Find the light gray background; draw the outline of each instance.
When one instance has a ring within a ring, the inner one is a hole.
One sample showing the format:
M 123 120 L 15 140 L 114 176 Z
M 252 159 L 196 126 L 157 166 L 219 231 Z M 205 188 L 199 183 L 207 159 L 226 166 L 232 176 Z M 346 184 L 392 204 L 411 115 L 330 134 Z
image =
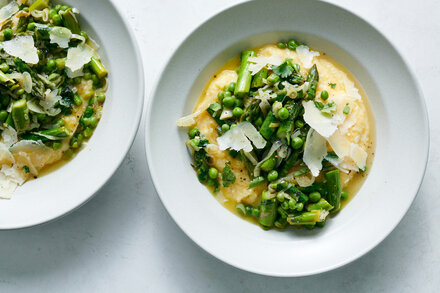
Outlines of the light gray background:
M 183 292 L 302 292 L 411 292 L 415 291 L 434 292 L 440 288 L 440 186 L 439 181 L 440 159 L 440 21 L 440 2 L 435 0 L 418 1 L 342 0 L 334 2 L 354 12 L 370 22 L 395 44 L 418 76 L 428 107 L 431 131 L 431 150 L 427 173 L 417 198 L 407 215 L 393 233 L 373 251 L 351 264 L 332 272 L 305 278 L 274 278 L 261 276 L 239 270 L 217 260 L 200 249 L 177 227 L 162 205 L 152 185 L 144 153 L 144 129 L 142 125 L 133 146 L 122 165 L 104 188 L 85 206 L 58 221 L 39 227 L 17 231 L 0 232 L 0 292 Z M 235 0 L 113 0 L 133 27 L 143 54 L 148 94 L 160 70 L 176 46 L 200 23 L 221 10 L 239 2 Z M 411 173 L 411 166 L 405 166 L 403 157 L 399 163 Z

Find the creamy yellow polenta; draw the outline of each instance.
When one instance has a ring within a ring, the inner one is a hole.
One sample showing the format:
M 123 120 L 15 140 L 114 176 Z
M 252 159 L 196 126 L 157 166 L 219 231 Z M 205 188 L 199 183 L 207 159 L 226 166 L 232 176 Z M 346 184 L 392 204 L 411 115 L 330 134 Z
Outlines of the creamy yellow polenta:
M 367 174 L 372 162 L 374 151 L 374 143 L 375 131 L 373 117 L 365 94 L 360 86 L 351 74 L 342 66 L 321 51 L 319 56 L 313 58 L 313 62 L 317 67 L 319 74 L 319 82 L 315 96 L 320 97 L 320 93 L 325 90 L 330 94 L 327 102 L 334 101 L 338 106 L 338 112 L 342 113 L 345 104 L 349 102 L 350 110 L 343 123 L 338 127 L 338 131 L 350 142 L 355 143 L 368 153 L 367 166 L 367 171 L 360 173 L 355 172 L 341 173 L 341 184 L 351 197 L 357 192 Z M 232 162 L 230 166 L 237 178 L 234 184 L 227 187 L 220 186 L 216 197 L 226 206 L 235 212 L 235 204 L 241 202 L 251 205 L 257 204 L 260 199 L 261 192 L 267 188 L 267 184 L 263 184 L 249 190 L 250 179 L 246 168 L 240 160 L 230 156 L 227 150 L 220 150 L 217 144 L 218 133 L 216 129 L 218 125 L 206 110 L 211 103 L 218 101 L 217 94 L 232 82 L 236 82 L 238 76 L 235 69 L 241 64 L 239 55 L 228 62 L 213 76 L 200 97 L 193 111 L 201 113 L 195 117 L 195 125 L 210 143 L 206 148 L 208 155 L 212 157 L 212 165 L 221 171 L 226 162 Z M 279 49 L 274 43 L 254 49 L 258 56 L 278 56 L 282 59 L 290 58 L 301 66 L 301 74 L 306 77 L 308 70 L 296 52 L 288 49 Z M 360 99 L 356 100 L 346 98 L 354 89 L 359 91 Z M 328 152 L 333 150 L 328 143 Z

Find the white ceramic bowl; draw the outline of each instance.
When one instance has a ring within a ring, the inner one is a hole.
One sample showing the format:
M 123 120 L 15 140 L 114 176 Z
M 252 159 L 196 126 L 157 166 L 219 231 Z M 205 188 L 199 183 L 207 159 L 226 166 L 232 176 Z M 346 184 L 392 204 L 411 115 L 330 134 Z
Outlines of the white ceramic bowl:
M 63 2 L 79 9 L 81 13 L 79 20 L 82 27 L 100 46 L 100 54 L 109 72 L 107 97 L 104 106 L 102 119 L 86 147 L 70 162 L 55 171 L 35 180 L 26 183 L 15 192 L 11 200 L 0 200 L 0 229 L 21 228 L 43 223 L 61 216 L 84 203 L 105 184 L 119 166 L 129 149 L 134 139 L 141 117 L 144 92 L 144 79 L 142 67 L 142 61 L 138 52 L 137 45 L 125 21 L 110 1 L 70 0 Z
M 376 29 L 352 13 L 331 4 L 308 0 L 250 1 L 236 6 L 211 18 L 192 33 L 175 52 L 162 72 L 152 97 L 146 122 L 146 150 L 152 178 L 163 203 L 173 218 L 186 234 L 204 249 L 216 257 L 236 267 L 261 274 L 277 276 L 298 276 L 314 274 L 337 268 L 358 258 L 373 248 L 389 234 L 404 216 L 414 199 L 424 174 L 428 154 L 429 136 L 427 115 L 423 99 L 413 75 L 399 53 Z M 185 147 L 186 130 L 176 128 L 176 119 L 190 113 L 204 86 L 221 65 L 244 49 L 291 38 L 295 38 L 329 55 L 341 63 L 354 74 L 363 86 L 370 100 L 376 121 L 377 131 L 377 147 L 374 162 L 369 176 L 358 194 L 338 215 L 327 222 L 326 227 L 322 229 L 280 232 L 276 230 L 266 231 L 232 214 L 219 203 L 198 180 L 190 164 L 190 157 Z

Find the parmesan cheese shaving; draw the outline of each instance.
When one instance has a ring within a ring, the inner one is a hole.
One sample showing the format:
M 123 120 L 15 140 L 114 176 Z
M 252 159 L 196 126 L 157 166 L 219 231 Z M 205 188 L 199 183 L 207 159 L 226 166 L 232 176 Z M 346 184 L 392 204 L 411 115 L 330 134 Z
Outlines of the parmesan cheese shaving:
M 304 45 L 303 45 L 296 47 L 296 51 L 298 56 L 301 61 L 302 65 L 307 69 L 309 69 L 312 67 L 313 63 L 313 58 L 316 57 L 320 55 L 319 52 L 309 50 L 309 47 Z
M 8 128 L 3 129 L 1 136 L 3 141 L 3 144 L 9 147 L 18 141 L 18 138 L 16 130 L 10 126 L 6 127 Z
M 51 29 L 49 34 L 50 38 L 50 43 L 54 43 L 59 45 L 62 48 L 68 48 L 70 39 L 71 39 L 72 35 L 71 31 L 68 29 L 64 27 L 55 27 Z
M 34 44 L 34 40 L 32 36 L 25 35 L 21 35 L 16 37 L 11 40 L 3 42 L 2 45 L 4 50 L 11 56 L 18 57 L 27 63 L 33 64 L 37 64 L 39 60 L 38 54 L 37 53 L 37 49 Z
M 50 116 L 54 116 L 60 113 L 62 109 L 56 108 L 54 108 L 55 104 L 59 101 L 61 100 L 61 96 L 57 95 L 57 91 L 56 89 L 51 91 L 49 88 L 45 93 L 45 99 L 40 101 L 40 104 L 43 108 L 46 114 Z
M 366 166 L 367 154 L 361 147 L 356 144 L 352 143 L 351 146 L 350 156 L 351 158 L 356 164 L 359 169 L 364 170 Z
M 65 65 L 68 69 L 70 69 L 72 73 L 79 72 L 77 71 L 82 70 L 83 66 L 89 62 L 90 62 L 92 56 L 94 56 L 94 50 L 89 46 L 85 44 L 81 44 L 76 47 L 70 48 L 69 47 L 67 54 L 67 59 Z
M 249 57 L 248 60 L 251 64 L 248 67 L 251 72 L 252 75 L 254 75 L 264 68 L 268 66 L 268 65 L 272 66 L 279 66 L 283 62 L 281 58 L 277 56 L 271 56 L 267 57 L 263 56 L 258 56 L 256 57 Z
M 311 128 L 308 132 L 304 149 L 303 161 L 307 166 L 310 170 L 313 176 L 316 177 L 318 176 L 322 167 L 322 161 L 327 154 L 327 147 L 325 138 L 321 136 L 318 132 Z
M 340 115 L 336 114 L 331 117 L 326 116 L 322 114 L 320 110 L 316 107 L 313 101 L 306 101 L 308 102 L 303 101 L 303 105 L 305 110 L 305 112 L 303 116 L 306 123 L 308 124 L 321 135 L 326 138 L 330 137 L 337 129 L 338 125 L 343 122 Z
M 1 23 L 10 18 L 14 14 L 19 11 L 19 7 L 17 3 L 15 1 L 11 1 L 10 3 L 0 9 L 0 23 Z
M 228 131 L 223 135 L 217 138 L 217 142 L 219 146 L 220 150 L 225 150 L 229 148 L 238 151 L 243 150 L 246 152 L 252 152 L 253 148 L 250 142 L 252 142 L 258 149 L 265 148 L 266 142 L 259 132 L 255 128 L 251 123 L 246 121 L 244 122 L 238 123 L 236 127 Z
M 195 119 L 196 118 L 202 113 L 202 109 L 198 111 L 191 114 L 178 119 L 176 123 L 178 127 L 190 127 L 194 125 L 195 125 L 196 122 Z
M 16 161 L 15 160 L 13 156 L 6 145 L 4 143 L 0 143 L 0 164 L 12 164 Z

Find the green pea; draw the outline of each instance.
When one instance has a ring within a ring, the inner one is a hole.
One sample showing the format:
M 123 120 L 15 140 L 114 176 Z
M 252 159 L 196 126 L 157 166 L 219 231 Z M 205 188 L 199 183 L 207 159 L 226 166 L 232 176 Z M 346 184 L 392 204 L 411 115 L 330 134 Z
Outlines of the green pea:
M 218 171 L 217 169 L 212 167 L 212 168 L 209 169 L 208 174 L 211 179 L 216 179 L 218 176 Z
M 64 58 L 60 58 L 55 60 L 57 69 L 59 70 L 63 70 L 65 67 L 65 60 Z
M 103 104 L 106 98 L 106 95 L 102 93 L 100 95 L 99 93 L 96 97 L 98 102 L 102 104 L 102 102 Z
M 12 29 L 8 28 L 7 28 L 3 30 L 3 33 L 5 40 L 10 40 L 12 38 L 13 34 L 13 33 Z
M 217 95 L 219 101 L 221 102 L 223 100 L 224 96 L 224 91 L 219 91 Z
M 94 113 L 93 107 L 89 106 L 87 106 L 85 110 L 84 115 L 86 118 L 90 118 Z
M 296 120 L 295 122 L 295 126 L 296 128 L 300 128 L 304 127 L 304 122 L 301 120 Z
M 58 14 L 58 10 L 57 12 L 56 9 L 50 9 L 49 12 L 49 18 L 51 18 L 51 19 L 56 15 Z
M 76 84 L 80 84 L 82 80 L 82 78 L 80 77 L 77 77 L 73 78 L 73 83 Z
M 86 41 L 87 41 L 89 37 L 88 37 L 87 33 L 86 33 L 83 31 L 81 31 L 80 35 L 84 37 Z
M 229 88 L 227 88 L 230 93 L 231 91 L 231 93 L 235 91 L 236 84 L 235 82 L 231 82 L 228 87 Z
M 94 85 L 96 85 L 100 83 L 100 81 L 98 77 L 94 74 L 92 74 L 92 78 L 91 78 L 93 82 Z
M 52 148 L 55 150 L 57 150 L 61 148 L 62 147 L 62 143 L 57 141 L 55 141 L 54 143 L 53 141 Z
M 302 211 L 304 207 L 304 204 L 300 202 L 301 203 L 297 203 L 296 206 L 296 210 L 298 211 Z
M 294 139 L 293 137 L 291 144 L 292 148 L 296 149 L 300 149 L 303 145 L 303 140 L 299 137 L 295 137 Z
M 284 107 L 278 110 L 278 115 L 279 119 L 284 120 L 288 118 L 289 117 L 289 113 L 288 109 L 287 109 Z
M 234 106 L 235 104 L 235 97 L 227 97 L 226 94 L 225 94 L 222 102 L 224 106 L 230 108 Z
M 228 124 L 224 124 L 221 126 L 222 132 L 225 132 L 229 130 L 230 128 Z
M 93 116 L 90 118 L 90 125 L 92 128 L 96 128 L 98 123 L 98 121 L 97 117 Z
M 84 79 L 89 80 L 93 79 L 92 78 L 92 74 L 89 72 L 87 72 L 86 74 L 85 72 Z
M 230 126 L 230 130 L 231 130 L 237 126 L 237 124 L 231 124 Z
M 260 208 L 256 207 L 252 208 L 252 216 L 255 217 L 259 217 L 260 213 Z
M 345 200 L 348 199 L 349 195 L 348 192 L 344 191 L 342 191 L 341 196 L 341 200 Z
M 93 135 L 93 130 L 91 128 L 87 127 L 83 132 L 84 137 L 87 138 L 91 137 L 92 133 Z
M 15 92 L 16 94 L 16 95 L 20 96 L 24 94 L 25 93 L 24 89 L 20 88 Z
M 95 102 L 95 98 L 93 97 L 91 97 L 88 102 L 89 107 L 90 106 L 93 106 Z
M 268 172 L 275 168 L 276 162 L 276 160 L 273 156 L 262 163 L 261 168 L 264 171 Z
M 64 5 L 60 7 L 60 10 L 65 11 L 69 9 L 70 7 L 66 5 Z
M 298 43 L 294 40 L 290 40 L 289 42 L 288 40 L 287 47 L 291 50 L 296 50 L 297 46 L 298 48 Z
M 321 228 L 325 226 L 326 222 L 325 219 L 324 221 L 318 222 L 316 223 L 316 227 L 317 227 Z
M 242 116 L 244 112 L 242 108 L 238 107 L 235 107 L 232 112 L 235 117 L 241 117 L 241 114 Z
M 278 42 L 277 46 L 279 47 L 277 48 L 284 49 L 286 48 L 286 44 L 282 42 Z
M 61 9 L 61 5 L 59 4 L 57 4 L 54 8 L 57 12 Z
M 323 100 L 327 100 L 329 96 L 328 92 L 325 90 L 324 89 L 321 93 L 321 99 Z
M 282 209 L 287 210 L 288 210 L 289 206 L 287 201 L 283 201 L 285 202 L 282 202 L 281 207 Z
M 292 198 L 291 198 L 288 203 L 289 207 L 290 210 L 294 210 L 296 205 L 296 200 Z
M 33 31 L 34 30 L 36 26 L 35 23 L 32 22 L 28 24 L 27 29 L 31 31 Z
M 59 26 L 60 25 L 62 24 L 62 19 L 60 15 L 58 14 L 57 14 L 53 16 L 52 19 L 52 20 L 54 24 Z
M 267 79 L 267 83 L 271 86 L 275 85 L 276 83 L 280 81 L 280 76 L 275 73 L 272 73 Z
M 9 69 L 9 65 L 5 62 L 4 62 L 0 64 L 0 69 L 1 71 L 6 73 L 6 71 L 7 73 Z
M 285 196 L 285 193 L 281 191 L 279 192 L 278 192 L 276 197 L 279 202 L 283 202 L 285 198 L 284 194 Z
M 61 127 L 65 125 L 65 121 L 62 119 L 58 119 L 60 120 L 57 120 L 56 124 Z
M 268 174 L 267 178 L 269 182 L 275 181 L 278 177 L 278 172 L 275 170 L 271 170 Z
M 252 207 L 248 206 L 245 206 L 245 212 L 246 216 L 251 216 L 252 214 Z
M 313 192 L 309 194 L 309 198 L 311 202 L 315 203 L 319 201 L 321 198 L 321 194 L 318 192 Z
M 1 110 L 0 113 L 0 122 L 3 122 L 1 123 L 5 122 L 8 116 L 8 112 L 5 110 Z
M 199 132 L 198 128 L 195 127 L 189 131 L 188 134 L 190 138 L 194 138 L 195 136 L 199 135 L 200 132 Z
M 55 60 L 51 59 L 50 58 L 47 62 L 46 67 L 48 71 L 51 71 L 55 69 L 56 68 L 56 64 Z

